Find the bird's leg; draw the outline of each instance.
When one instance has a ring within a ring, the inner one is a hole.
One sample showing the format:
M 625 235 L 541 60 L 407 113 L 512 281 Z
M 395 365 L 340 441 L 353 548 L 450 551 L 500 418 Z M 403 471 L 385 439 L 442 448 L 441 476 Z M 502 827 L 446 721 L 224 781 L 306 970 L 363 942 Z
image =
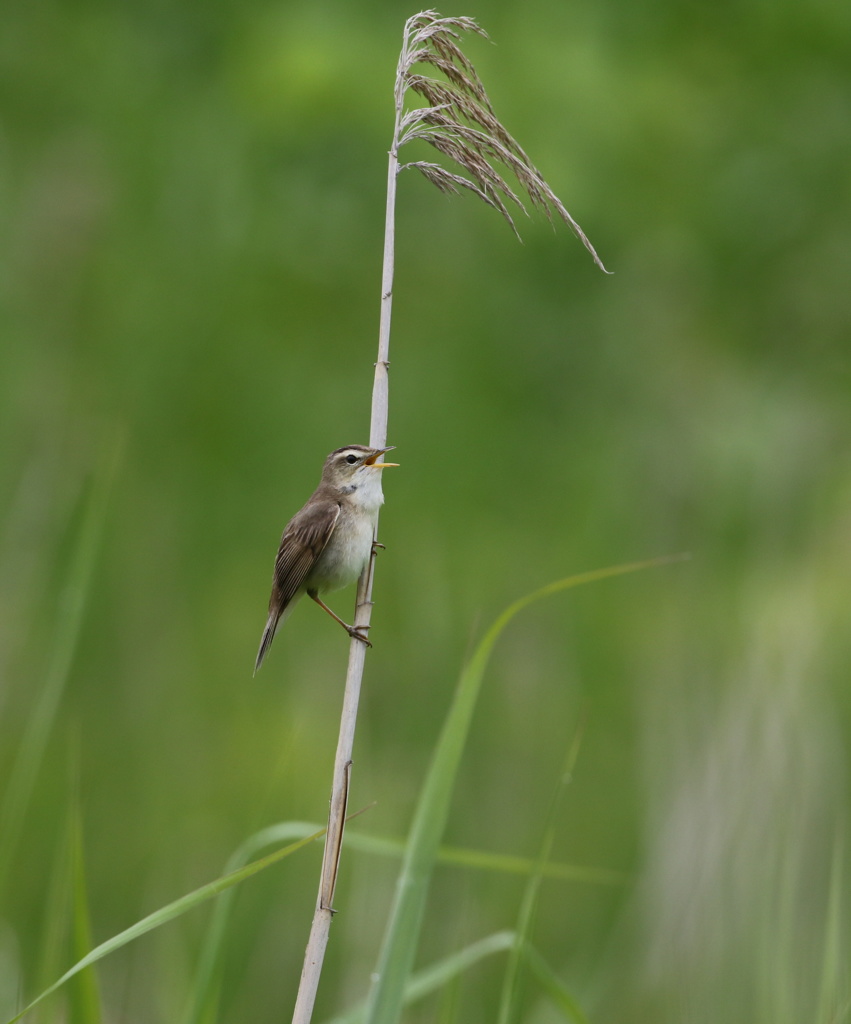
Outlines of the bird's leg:
M 319 598 L 318 593 L 314 590 L 308 590 L 307 595 L 318 604 L 345 629 L 349 636 L 362 642 L 368 647 L 373 646 L 361 630 L 368 630 L 371 626 L 351 626 L 346 623 L 331 609 Z
M 372 547 L 372 552 L 376 555 L 379 549 L 386 550 L 386 546 L 383 544 L 373 540 Z

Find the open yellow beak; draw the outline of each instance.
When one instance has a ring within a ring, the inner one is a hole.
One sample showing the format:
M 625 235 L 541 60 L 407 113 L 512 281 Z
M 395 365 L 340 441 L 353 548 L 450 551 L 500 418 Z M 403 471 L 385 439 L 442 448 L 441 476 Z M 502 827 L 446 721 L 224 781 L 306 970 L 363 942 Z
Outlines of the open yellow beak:
M 380 462 L 374 461 L 381 455 L 391 450 L 394 450 L 394 446 L 389 446 L 380 450 L 365 461 L 365 465 L 371 466 L 373 468 L 390 468 L 399 466 L 399 464 L 394 463 Z

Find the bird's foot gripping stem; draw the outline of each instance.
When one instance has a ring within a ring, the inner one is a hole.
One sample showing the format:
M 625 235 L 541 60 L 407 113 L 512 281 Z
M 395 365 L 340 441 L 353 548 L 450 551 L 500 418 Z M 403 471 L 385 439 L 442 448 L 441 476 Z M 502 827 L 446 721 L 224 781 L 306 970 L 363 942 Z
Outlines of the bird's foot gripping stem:
M 370 629 L 372 627 L 368 626 L 346 626 L 347 631 L 352 638 L 360 641 L 370 648 L 373 646 L 363 631 Z
M 358 626 L 348 624 L 323 602 L 316 591 L 308 590 L 308 596 L 318 604 L 345 629 L 349 636 L 360 641 L 368 647 L 373 646 L 365 634 L 370 628 L 369 624 Z

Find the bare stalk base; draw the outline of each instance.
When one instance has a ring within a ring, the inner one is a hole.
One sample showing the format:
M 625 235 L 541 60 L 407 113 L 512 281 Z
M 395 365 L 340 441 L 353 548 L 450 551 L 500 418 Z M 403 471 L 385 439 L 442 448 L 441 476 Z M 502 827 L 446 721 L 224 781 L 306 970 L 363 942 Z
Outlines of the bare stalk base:
M 350 786 L 354 736 L 366 650 L 366 644 L 352 636 L 349 652 L 349 658 L 338 742 L 335 761 L 333 782 L 319 890 L 314 916 L 306 949 L 298 993 L 292 1019 L 294 1024 L 310 1024 L 334 911 L 333 906 Z M 359 581 L 355 620 L 362 628 L 369 627 L 372 609 L 371 594 L 375 551 Z

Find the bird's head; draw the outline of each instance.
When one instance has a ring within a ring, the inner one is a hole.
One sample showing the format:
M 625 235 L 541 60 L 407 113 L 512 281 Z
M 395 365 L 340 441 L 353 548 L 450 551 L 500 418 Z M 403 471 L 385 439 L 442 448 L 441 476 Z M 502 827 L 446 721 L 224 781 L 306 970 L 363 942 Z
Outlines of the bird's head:
M 395 446 L 376 448 L 359 445 L 349 445 L 331 452 L 325 462 L 321 481 L 345 492 L 350 492 L 358 488 L 361 483 L 379 479 L 381 469 L 397 466 L 398 464 L 379 461 L 380 457 Z

